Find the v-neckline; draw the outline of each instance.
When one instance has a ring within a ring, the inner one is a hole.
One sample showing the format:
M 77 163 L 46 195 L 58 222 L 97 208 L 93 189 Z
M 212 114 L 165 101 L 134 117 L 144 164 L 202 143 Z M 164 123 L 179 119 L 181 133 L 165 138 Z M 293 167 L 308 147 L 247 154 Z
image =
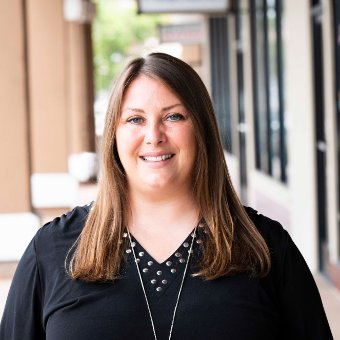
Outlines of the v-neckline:
M 185 239 L 181 243 L 179 247 L 166 259 L 160 263 L 153 258 L 149 253 L 138 241 L 131 233 L 131 240 L 135 253 L 137 262 L 147 295 L 154 302 L 158 302 L 159 300 L 178 279 L 180 277 L 182 277 L 188 258 L 191 243 L 194 231 L 194 228 Z M 132 270 L 137 270 L 132 250 L 129 243 L 126 251 Z M 193 246 L 192 251 L 194 251 L 197 240 L 197 230 L 196 232 L 196 243 L 193 239 Z
M 186 237 L 180 244 L 175 251 L 174 251 L 165 259 L 161 262 L 160 262 L 153 257 L 147 249 L 143 246 L 142 245 L 134 235 L 130 232 L 131 238 L 131 240 L 137 244 L 142 250 L 145 253 L 150 257 L 151 261 L 159 266 L 161 266 L 171 259 L 177 253 L 179 253 L 181 248 L 184 247 L 189 249 L 190 248 L 191 240 L 192 237 L 196 227 L 194 227 Z

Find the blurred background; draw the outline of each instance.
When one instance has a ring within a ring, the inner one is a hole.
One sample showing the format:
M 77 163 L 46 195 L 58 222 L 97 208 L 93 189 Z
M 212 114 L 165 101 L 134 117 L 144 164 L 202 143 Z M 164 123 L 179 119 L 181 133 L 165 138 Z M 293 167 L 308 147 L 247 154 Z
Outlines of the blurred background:
M 249 205 L 266 215 L 281 222 L 300 249 L 317 281 L 335 337 L 340 338 L 340 276 L 340 2 L 336 0 L 45 0 L 0 0 L 0 113 L 1 117 L 0 130 L 0 316 L 15 267 L 27 244 L 41 225 L 77 205 L 87 204 L 95 199 L 100 140 L 111 87 L 118 73 L 131 58 L 157 51 L 169 53 L 189 63 L 201 76 L 212 96 L 229 167 L 234 184 L 244 204 Z

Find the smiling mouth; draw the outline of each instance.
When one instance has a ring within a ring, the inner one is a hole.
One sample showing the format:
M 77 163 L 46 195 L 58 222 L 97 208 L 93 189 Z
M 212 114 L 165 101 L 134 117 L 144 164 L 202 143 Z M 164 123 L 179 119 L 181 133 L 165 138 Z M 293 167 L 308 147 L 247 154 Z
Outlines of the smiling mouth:
M 167 155 L 155 156 L 141 156 L 142 159 L 146 161 L 153 162 L 157 162 L 164 161 L 173 157 L 175 155 L 173 154 L 165 154 Z

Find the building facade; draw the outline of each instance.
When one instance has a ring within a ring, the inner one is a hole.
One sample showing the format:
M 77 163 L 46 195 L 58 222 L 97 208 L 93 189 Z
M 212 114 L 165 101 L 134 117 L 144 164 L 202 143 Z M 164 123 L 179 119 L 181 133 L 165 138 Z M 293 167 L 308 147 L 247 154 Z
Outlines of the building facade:
M 289 0 L 242 0 L 233 2 L 227 15 L 208 15 L 210 37 L 208 47 L 210 52 L 211 88 L 229 166 L 236 185 L 244 203 L 281 222 L 289 232 L 303 254 L 312 271 L 320 270 L 329 277 L 336 286 L 340 288 L 339 257 L 340 253 L 339 208 L 339 157 L 340 153 L 339 96 L 340 7 L 337 1 L 302 0 L 298 2 Z

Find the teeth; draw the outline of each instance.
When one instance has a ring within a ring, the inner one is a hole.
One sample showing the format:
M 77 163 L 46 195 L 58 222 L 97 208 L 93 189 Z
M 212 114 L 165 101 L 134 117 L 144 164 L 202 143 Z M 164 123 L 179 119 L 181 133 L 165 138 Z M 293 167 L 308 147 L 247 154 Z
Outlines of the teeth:
M 166 155 L 158 156 L 149 156 L 143 157 L 144 160 L 149 161 L 156 162 L 168 159 L 172 157 L 171 153 Z

